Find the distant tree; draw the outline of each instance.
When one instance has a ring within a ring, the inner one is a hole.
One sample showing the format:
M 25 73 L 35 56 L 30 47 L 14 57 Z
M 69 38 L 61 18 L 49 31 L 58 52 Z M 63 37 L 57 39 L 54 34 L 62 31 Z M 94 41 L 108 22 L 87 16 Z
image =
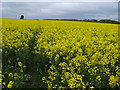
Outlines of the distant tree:
M 92 19 L 89 21 L 93 22 L 97 22 L 97 20 L 96 19 Z
M 20 19 L 24 19 L 24 15 L 21 15 Z

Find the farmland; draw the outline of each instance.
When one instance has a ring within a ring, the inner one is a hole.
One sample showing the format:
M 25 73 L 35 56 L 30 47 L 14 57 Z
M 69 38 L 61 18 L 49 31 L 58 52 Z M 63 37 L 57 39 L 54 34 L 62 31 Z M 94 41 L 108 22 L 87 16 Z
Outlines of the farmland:
M 118 36 L 118 24 L 97 23 L 89 22 L 64 21 L 46 20 L 31 20 L 23 19 L 25 20 L 9 19 L 3 19 L 2 22 L 2 71 L 1 78 L 3 88 L 51 88 L 64 88 L 62 89 L 75 88 L 89 89 L 100 88 L 116 88 L 120 87 L 120 82 L 119 84 L 120 76 L 120 64 L 119 59 L 120 59 L 119 55 Z

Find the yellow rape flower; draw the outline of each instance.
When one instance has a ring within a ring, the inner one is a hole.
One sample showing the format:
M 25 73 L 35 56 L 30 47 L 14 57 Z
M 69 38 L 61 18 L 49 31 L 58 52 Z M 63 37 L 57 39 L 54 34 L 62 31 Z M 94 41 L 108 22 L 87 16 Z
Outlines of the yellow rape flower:
M 100 78 L 102 77 L 98 76 L 95 78 L 100 81 L 102 79 Z
M 11 73 L 10 72 L 8 76 L 10 77 L 13 77 L 13 74 Z
M 7 87 L 8 88 L 12 88 L 12 84 L 8 84 Z
M 9 85 L 8 83 L 7 88 L 12 88 L 12 85 L 15 83 L 13 81 L 9 81 Z
M 3 82 L 1 83 L 4 85 L 7 83 Z
M 90 89 L 94 89 L 96 87 L 91 86 Z
M 14 84 L 14 82 L 13 81 L 9 81 L 9 84 Z
M 18 64 L 21 68 L 23 66 L 22 62 L 18 62 Z

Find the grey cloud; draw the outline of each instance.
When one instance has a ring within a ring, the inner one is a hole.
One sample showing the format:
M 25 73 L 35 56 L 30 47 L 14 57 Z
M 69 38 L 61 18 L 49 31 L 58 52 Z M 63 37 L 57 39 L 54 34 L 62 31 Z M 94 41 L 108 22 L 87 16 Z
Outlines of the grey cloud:
M 15 2 L 17 3 L 13 3 L 5 2 L 7 3 L 3 3 L 3 10 L 2 14 L 3 18 L 19 18 L 19 15 L 24 14 L 26 18 L 69 18 L 86 19 L 90 19 L 94 18 L 98 19 L 105 18 L 113 19 L 117 20 L 118 18 L 118 13 L 117 8 L 118 10 L 118 4 L 114 2 L 109 2 L 104 3 L 106 2 L 101 3 L 99 2 L 93 3 L 89 2 L 83 3 L 54 3 L 50 2 L 52 3 L 43 2 L 35 3 L 32 2 L 30 3 L 31 2 L 25 3 L 26 2 L 22 3 L 18 2 L 20 3 Z

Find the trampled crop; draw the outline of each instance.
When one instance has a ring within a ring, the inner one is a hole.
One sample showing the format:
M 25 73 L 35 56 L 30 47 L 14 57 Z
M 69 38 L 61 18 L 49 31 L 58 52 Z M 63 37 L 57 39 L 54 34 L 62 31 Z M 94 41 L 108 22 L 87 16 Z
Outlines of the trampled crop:
M 94 88 L 116 88 L 120 87 L 120 65 L 119 61 L 120 57 L 119 58 L 118 33 L 118 25 L 116 24 L 95 23 L 87 22 L 66 21 L 44 20 L 21 20 L 7 19 L 3 19 L 2 35 L 2 39 L 3 69 L 3 73 L 2 77 L 3 88 L 7 87 L 10 88 L 21 88 L 25 87 L 30 88 L 34 87 L 41 88 L 62 88 L 66 89 L 71 88 L 83 88 L 81 89 L 89 88 L 93 89 Z

